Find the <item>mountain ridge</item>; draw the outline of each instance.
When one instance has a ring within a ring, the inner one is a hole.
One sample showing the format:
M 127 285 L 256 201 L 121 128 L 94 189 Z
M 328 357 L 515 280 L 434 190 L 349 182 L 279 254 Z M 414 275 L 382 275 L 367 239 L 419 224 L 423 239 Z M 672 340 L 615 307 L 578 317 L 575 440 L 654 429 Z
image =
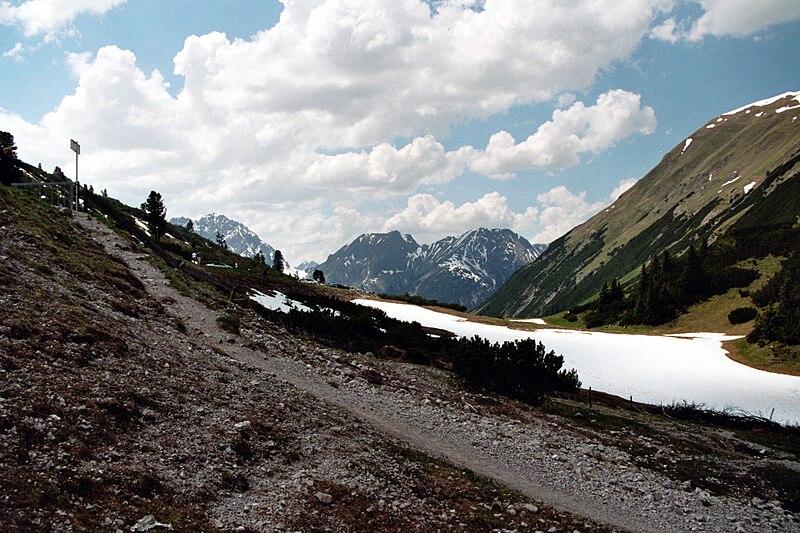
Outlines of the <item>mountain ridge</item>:
M 448 236 L 429 244 L 418 245 L 413 236 L 396 232 L 363 234 L 331 255 L 320 266 L 329 282 L 353 286 L 373 292 L 395 294 L 407 293 L 472 308 L 495 290 L 519 267 L 535 259 L 544 250 L 544 245 L 533 245 L 511 230 L 479 228 L 457 236 Z

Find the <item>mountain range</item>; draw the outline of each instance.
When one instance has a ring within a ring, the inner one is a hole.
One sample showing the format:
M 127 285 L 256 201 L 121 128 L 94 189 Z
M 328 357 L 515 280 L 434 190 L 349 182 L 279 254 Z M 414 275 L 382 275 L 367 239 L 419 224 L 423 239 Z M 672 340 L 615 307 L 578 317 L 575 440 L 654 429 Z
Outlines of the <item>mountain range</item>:
M 503 287 L 476 309 L 479 313 L 497 316 L 525 317 L 550 315 L 595 298 L 604 283 L 617 279 L 623 284 L 630 284 L 638 275 L 643 264 L 666 249 L 674 256 L 680 255 L 692 244 L 722 242 L 736 232 L 767 232 L 777 224 L 795 224 L 800 214 L 800 93 L 792 92 L 754 103 L 713 118 L 665 155 L 661 162 L 610 206 L 552 243 L 538 260 L 522 268 L 509 278 Z
M 324 272 L 328 282 L 351 286 L 378 293 L 417 295 L 442 302 L 459 304 L 469 308 L 476 306 L 499 288 L 514 271 L 538 257 L 547 246 L 531 243 L 511 230 L 478 228 L 458 236 L 449 236 L 430 244 L 419 245 L 411 235 L 403 235 L 398 232 L 363 234 L 327 258 L 318 268 Z

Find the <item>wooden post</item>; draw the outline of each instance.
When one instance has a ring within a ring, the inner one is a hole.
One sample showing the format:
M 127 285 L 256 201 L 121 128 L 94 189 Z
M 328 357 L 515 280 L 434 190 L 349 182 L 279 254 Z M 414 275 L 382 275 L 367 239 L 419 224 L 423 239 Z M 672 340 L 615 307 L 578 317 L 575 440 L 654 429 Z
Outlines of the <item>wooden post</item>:
M 592 405 L 592 389 L 593 388 L 589 387 L 589 406 L 591 409 Z
M 634 406 L 632 396 L 630 396 L 630 407 L 633 411 Z

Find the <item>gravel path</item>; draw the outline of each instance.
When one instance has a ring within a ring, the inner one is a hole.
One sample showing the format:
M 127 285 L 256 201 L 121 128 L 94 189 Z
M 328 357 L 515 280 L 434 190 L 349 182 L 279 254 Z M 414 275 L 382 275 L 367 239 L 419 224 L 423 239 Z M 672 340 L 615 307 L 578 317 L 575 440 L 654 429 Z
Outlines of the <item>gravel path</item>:
M 241 363 L 259 369 L 346 412 L 385 435 L 424 452 L 493 479 L 547 505 L 618 528 L 640 531 L 800 531 L 797 522 L 777 504 L 716 496 L 636 465 L 627 452 L 593 437 L 559 425 L 555 418 L 505 414 L 481 405 L 477 397 L 452 389 L 438 371 L 395 362 L 379 361 L 367 355 L 346 354 L 304 342 L 293 337 L 257 331 L 249 332 L 249 339 L 237 338 L 228 343 L 231 336 L 217 325 L 218 312 L 175 291 L 162 272 L 151 264 L 148 255 L 132 252 L 125 241 L 100 222 L 79 213 L 79 221 L 108 252 L 124 260 L 145 285 L 149 293 L 165 303 L 168 313 L 181 320 L 198 341 L 213 347 L 224 347 L 224 352 Z M 379 386 L 358 377 L 366 368 L 378 371 L 384 379 Z M 253 342 L 269 349 L 252 349 Z M 635 435 L 623 435 L 629 439 L 642 439 Z

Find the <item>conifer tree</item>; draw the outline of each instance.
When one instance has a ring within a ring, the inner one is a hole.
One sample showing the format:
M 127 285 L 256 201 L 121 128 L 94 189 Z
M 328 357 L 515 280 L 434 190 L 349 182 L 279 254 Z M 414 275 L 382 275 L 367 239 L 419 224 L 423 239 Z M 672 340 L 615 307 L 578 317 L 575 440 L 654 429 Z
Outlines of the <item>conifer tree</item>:
M 285 267 L 285 261 L 281 251 L 276 249 L 274 253 L 273 264 L 273 268 L 279 272 L 283 274 Z
M 141 205 L 141 209 L 144 211 L 147 225 L 155 242 L 160 242 L 161 237 L 164 233 L 167 225 L 166 218 L 166 208 L 163 202 L 161 195 L 155 191 L 151 191 L 146 201 Z

